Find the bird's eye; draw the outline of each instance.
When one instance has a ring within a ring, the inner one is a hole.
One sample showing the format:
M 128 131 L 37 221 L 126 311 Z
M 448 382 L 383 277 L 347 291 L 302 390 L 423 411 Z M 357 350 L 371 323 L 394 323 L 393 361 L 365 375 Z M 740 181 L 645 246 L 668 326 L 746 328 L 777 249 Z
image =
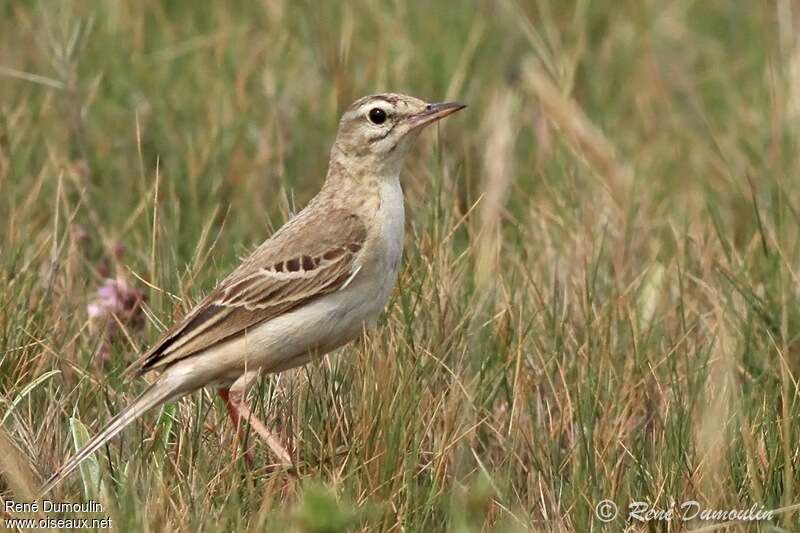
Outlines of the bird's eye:
M 371 122 L 378 125 L 383 123 L 387 120 L 387 115 L 385 111 L 379 108 L 373 108 L 368 112 L 368 117 Z

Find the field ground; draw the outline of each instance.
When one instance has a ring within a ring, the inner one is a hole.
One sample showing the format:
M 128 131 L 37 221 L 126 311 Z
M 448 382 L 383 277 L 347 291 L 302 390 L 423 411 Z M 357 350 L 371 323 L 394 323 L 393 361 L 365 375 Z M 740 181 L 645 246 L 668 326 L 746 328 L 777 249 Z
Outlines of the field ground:
M 250 395 L 256 410 L 289 444 L 299 464 L 297 477 L 269 468 L 272 456 L 255 440 L 256 470 L 247 470 L 218 397 L 199 393 L 135 423 L 55 492 L 57 500 L 98 500 L 120 529 L 355 531 L 562 531 L 679 530 L 716 525 L 711 521 L 626 522 L 629 504 L 642 500 L 658 510 L 695 500 L 706 509 L 778 509 L 771 521 L 720 526 L 721 530 L 798 531 L 800 427 L 800 154 L 800 10 L 795 2 L 545 0 L 292 2 L 20 1 L 0 1 L 0 469 L 3 500 L 30 501 L 43 477 L 143 388 L 120 373 L 169 323 L 317 191 L 324 174 L 340 111 L 360 95 L 391 89 L 433 100 L 461 99 L 470 107 L 422 135 L 403 175 L 408 210 L 406 250 L 399 283 L 377 331 L 316 365 L 264 379 Z M 120 281 L 118 296 L 146 296 L 145 313 L 121 313 L 107 328 L 87 314 L 108 278 Z M 594 510 L 606 498 L 619 507 L 621 516 L 604 524 Z

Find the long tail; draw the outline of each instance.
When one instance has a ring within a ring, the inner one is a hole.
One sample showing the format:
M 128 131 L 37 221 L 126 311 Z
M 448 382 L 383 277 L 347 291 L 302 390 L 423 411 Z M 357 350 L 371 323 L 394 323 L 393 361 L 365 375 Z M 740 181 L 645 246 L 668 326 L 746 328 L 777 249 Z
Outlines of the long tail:
M 43 496 L 59 484 L 86 459 L 99 448 L 146 412 L 155 407 L 165 402 L 175 395 L 174 383 L 170 383 L 162 374 L 162 379 L 158 380 L 149 387 L 130 405 L 124 409 L 113 418 L 104 429 L 97 434 L 75 455 L 54 472 L 41 489 L 40 496 Z

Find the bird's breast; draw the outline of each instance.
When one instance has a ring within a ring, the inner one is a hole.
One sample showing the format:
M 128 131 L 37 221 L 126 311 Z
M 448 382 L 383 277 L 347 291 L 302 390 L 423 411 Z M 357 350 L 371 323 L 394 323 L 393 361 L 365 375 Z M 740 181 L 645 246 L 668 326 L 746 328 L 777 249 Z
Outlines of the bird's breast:
M 380 204 L 379 213 L 381 234 L 380 239 L 383 245 L 386 266 L 389 271 L 396 275 L 402 255 L 404 236 L 404 201 L 399 179 L 395 178 L 381 183 L 380 192 Z
M 405 224 L 403 195 L 399 179 L 381 179 L 378 189 L 379 203 L 373 222 L 373 231 L 368 248 L 363 257 L 363 262 L 361 266 L 359 294 L 361 294 L 369 311 L 369 322 L 373 322 L 384 308 L 395 284 L 402 257 Z

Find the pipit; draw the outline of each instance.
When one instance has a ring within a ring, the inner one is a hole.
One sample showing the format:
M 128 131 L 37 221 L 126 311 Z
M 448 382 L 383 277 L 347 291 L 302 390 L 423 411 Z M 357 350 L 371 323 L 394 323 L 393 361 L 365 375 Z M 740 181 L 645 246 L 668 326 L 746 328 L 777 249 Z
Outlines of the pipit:
M 422 128 L 465 107 L 455 102 L 429 104 L 417 98 L 398 94 L 379 94 L 358 99 L 342 116 L 331 153 L 325 184 L 307 206 L 264 242 L 180 321 L 173 325 L 127 372 L 137 375 L 159 370 L 160 376 L 131 404 L 121 411 L 73 457 L 55 471 L 42 488 L 42 494 L 50 491 L 90 455 L 148 410 L 206 387 L 217 387 L 235 427 L 241 430 L 246 420 L 283 464 L 292 464 L 290 455 L 266 427 L 252 415 L 244 400 L 248 387 L 260 374 L 280 372 L 306 363 L 359 337 L 364 329 L 374 327 L 396 281 L 403 248 L 404 206 L 399 176 L 405 157 Z

